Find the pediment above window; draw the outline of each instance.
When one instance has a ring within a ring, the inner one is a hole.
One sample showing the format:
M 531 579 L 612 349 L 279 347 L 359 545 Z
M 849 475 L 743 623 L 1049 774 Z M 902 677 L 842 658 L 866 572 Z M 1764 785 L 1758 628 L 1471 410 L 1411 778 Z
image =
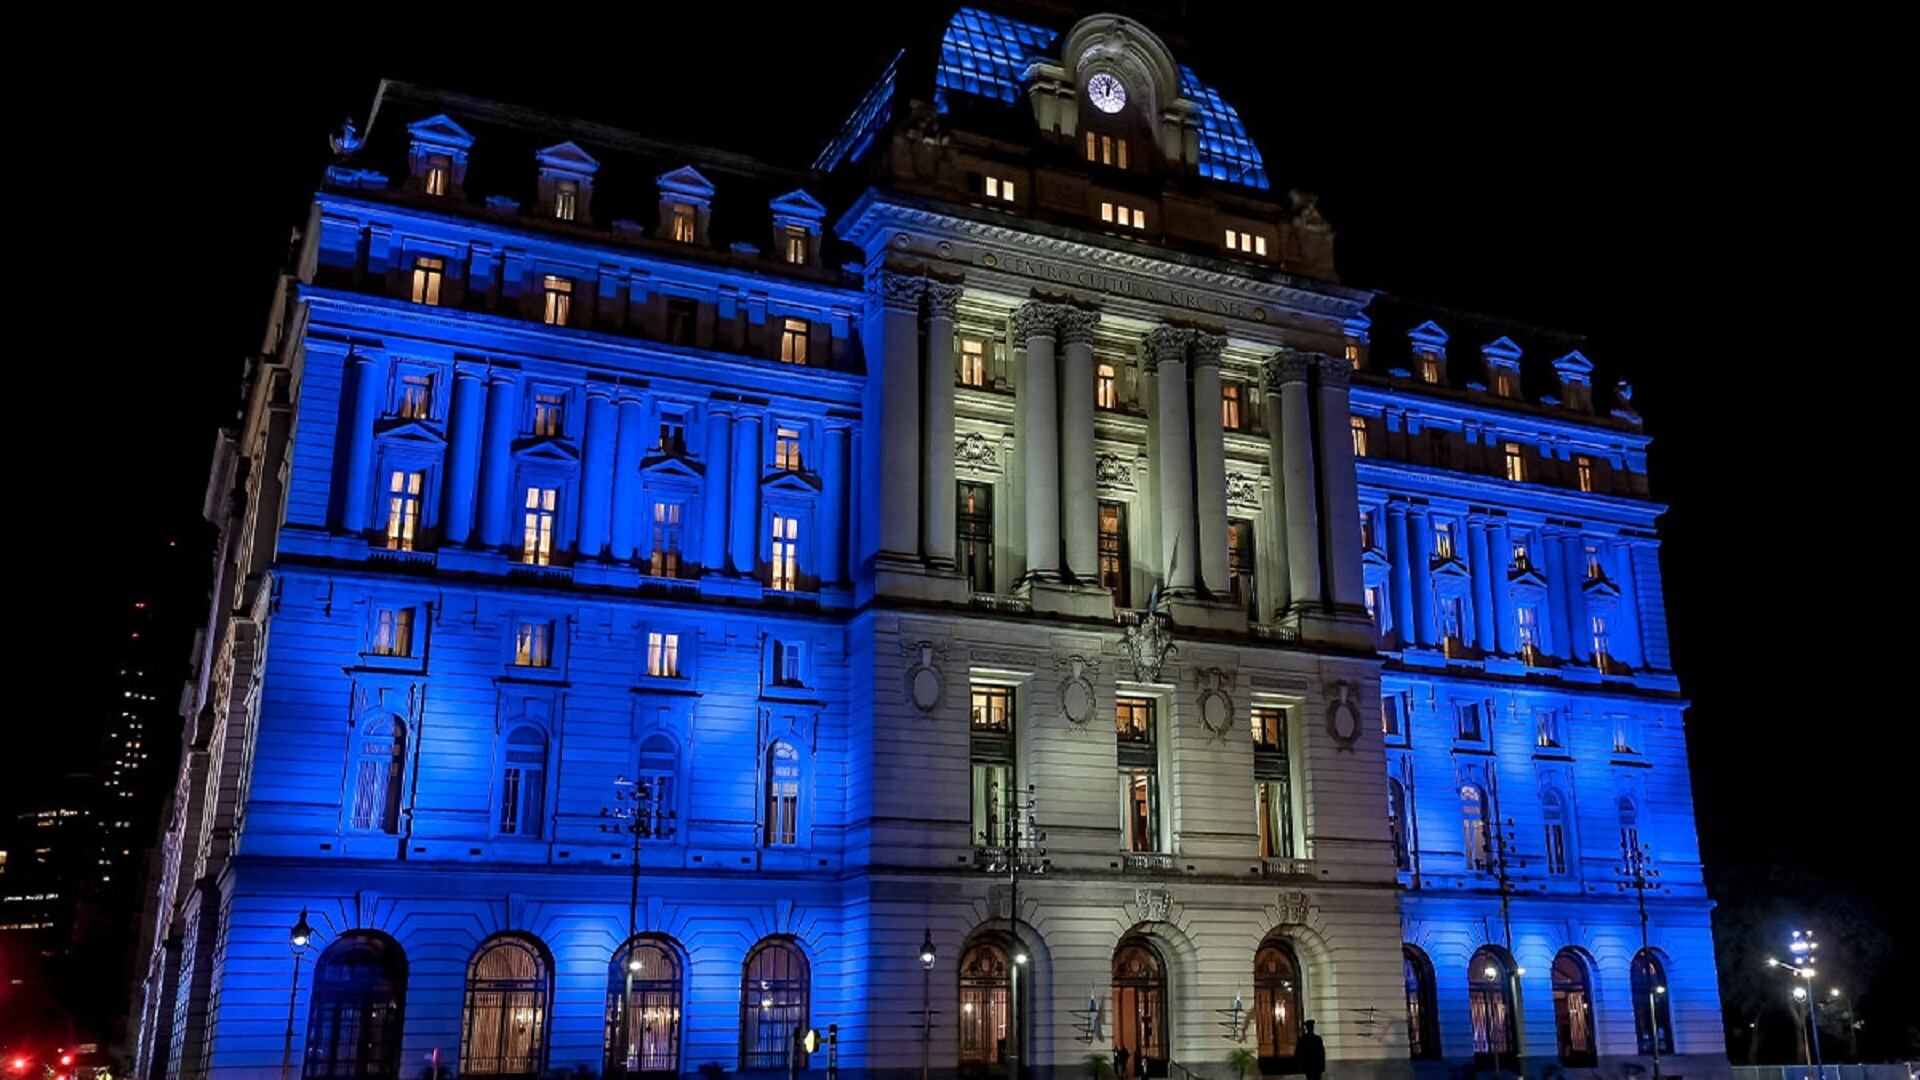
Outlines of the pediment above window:
M 1470 573 L 1464 563 L 1458 556 L 1444 557 L 1435 556 L 1431 563 L 1431 571 L 1436 579 L 1446 579 L 1458 581 L 1466 581 L 1470 579 Z
M 782 492 L 794 494 L 809 495 L 817 494 L 822 486 L 819 477 L 814 473 L 783 470 L 768 474 L 762 481 L 763 489 L 770 492 Z
M 1449 339 L 1447 332 L 1432 320 L 1428 320 L 1408 331 L 1407 337 L 1416 349 L 1427 348 L 1443 352 Z
M 391 443 L 404 443 L 437 448 L 445 445 L 445 435 L 438 426 L 422 419 L 389 419 L 378 433 L 382 440 Z
M 579 454 L 575 448 L 557 439 L 549 437 L 537 437 L 517 444 L 514 451 L 515 460 L 523 464 L 546 464 L 558 466 L 573 466 L 578 464 Z
M 536 155 L 536 160 L 542 172 L 560 177 L 584 180 L 591 179 L 597 171 L 600 163 L 570 140 L 541 150 Z
M 712 182 L 692 166 L 685 166 L 656 177 L 656 182 L 662 195 L 675 197 L 681 200 L 703 204 L 710 202 L 716 190 Z
M 1611 580 L 1604 576 L 1596 578 L 1588 578 L 1584 580 L 1581 587 L 1583 594 L 1590 598 L 1616 598 L 1621 594 L 1618 586 Z
M 826 215 L 826 207 L 801 188 L 771 200 L 769 205 L 776 227 L 784 227 L 788 225 L 797 225 L 816 231 L 822 226 Z
M 1536 567 L 1529 566 L 1525 567 L 1510 569 L 1508 575 L 1511 585 L 1517 590 L 1523 588 L 1530 588 L 1544 592 L 1547 586 L 1547 580 L 1544 574 Z
M 666 454 L 658 454 L 642 460 L 639 466 L 640 473 L 653 477 L 668 478 L 682 478 L 690 481 L 702 478 L 705 472 L 704 467 L 679 456 Z
M 463 153 L 472 147 L 474 140 L 473 136 L 444 113 L 409 124 L 408 129 L 414 149 L 446 153 Z

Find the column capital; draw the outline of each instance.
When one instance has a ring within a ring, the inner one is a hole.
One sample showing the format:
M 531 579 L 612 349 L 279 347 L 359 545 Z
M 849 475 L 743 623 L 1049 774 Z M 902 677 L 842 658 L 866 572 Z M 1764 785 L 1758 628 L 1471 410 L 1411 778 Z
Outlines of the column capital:
M 1341 358 L 1323 354 L 1315 354 L 1322 386 L 1331 389 L 1346 390 L 1350 385 L 1351 365 Z
M 1156 373 L 1162 363 L 1184 362 L 1188 342 L 1191 332 L 1183 328 L 1161 325 L 1147 332 L 1143 337 L 1145 358 L 1144 367 L 1150 373 Z
M 453 372 L 456 378 L 465 378 L 480 380 L 486 377 L 490 369 L 489 365 L 482 361 L 467 359 L 461 359 L 453 362 Z
M 1306 382 L 1317 354 L 1296 349 L 1282 349 L 1264 362 L 1263 366 L 1266 382 L 1269 389 L 1277 390 L 1288 384 Z
M 1025 347 L 1030 339 L 1035 336 L 1052 337 L 1058 327 L 1060 310 L 1059 306 L 1038 301 L 1028 301 L 1015 310 L 1011 320 L 1016 347 Z
M 518 382 L 520 373 L 516 370 L 495 365 L 491 365 L 487 370 L 487 382 L 491 385 L 513 384 Z
M 929 318 L 945 318 L 951 320 L 957 316 L 958 304 L 963 291 L 963 285 L 955 283 L 927 280 L 924 287 L 924 293 L 927 301 Z
M 1215 367 L 1219 365 L 1222 351 L 1226 340 L 1224 336 L 1197 330 L 1189 331 L 1189 338 L 1192 348 L 1192 361 L 1196 367 L 1208 366 Z
M 1063 307 L 1058 314 L 1057 324 L 1062 344 L 1068 346 L 1079 344 L 1091 345 L 1093 338 L 1094 330 L 1100 319 L 1099 311 L 1073 307 Z
M 867 285 L 868 298 L 886 311 L 917 312 L 921 297 L 926 287 L 926 280 L 920 276 L 882 269 L 869 274 Z
M 597 400 L 604 402 L 611 402 L 616 396 L 617 388 L 610 384 L 597 381 L 590 381 L 586 384 L 585 392 L 590 402 Z

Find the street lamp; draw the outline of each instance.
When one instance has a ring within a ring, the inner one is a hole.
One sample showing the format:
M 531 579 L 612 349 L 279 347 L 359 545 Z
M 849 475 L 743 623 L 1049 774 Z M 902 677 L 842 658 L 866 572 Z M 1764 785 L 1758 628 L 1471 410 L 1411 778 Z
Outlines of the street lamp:
M 930 975 L 936 960 L 936 951 L 929 927 L 921 944 L 919 958 L 923 971 L 923 997 L 922 1080 L 928 1080 L 930 1072 L 930 1025 L 931 1021 L 930 1000 Z
M 1623 893 L 1630 890 L 1635 894 L 1642 941 L 1641 956 L 1645 957 L 1648 969 L 1647 973 L 1650 983 L 1654 972 L 1654 963 L 1650 947 L 1649 916 L 1646 905 L 1646 894 L 1649 889 L 1657 889 L 1661 871 L 1653 866 L 1650 845 L 1637 842 L 1637 832 L 1623 830 L 1621 850 L 1622 861 L 1616 868 L 1618 890 Z M 1648 1022 L 1653 1080 L 1661 1080 L 1660 1048 L 1662 1035 L 1657 997 L 1666 991 L 1664 986 L 1650 987 Z
M 283 1057 L 280 1073 L 280 1080 L 288 1080 L 290 1069 L 298 988 L 301 964 L 304 953 L 311 943 L 313 931 L 308 922 L 308 909 L 303 906 L 298 919 L 289 932 L 289 947 L 294 960 L 283 1046 Z
M 1803 1002 L 1807 1005 L 1807 1026 L 1803 1031 L 1803 1049 L 1811 1070 L 1810 1079 L 1819 1077 L 1822 1069 L 1817 1016 L 1818 997 L 1812 988 L 1817 972 L 1814 966 L 1816 953 L 1819 946 L 1811 931 L 1793 930 L 1787 947 L 1792 959 L 1785 961 L 1768 957 L 1768 966 L 1786 969 L 1792 977 L 1802 981 L 1793 987 L 1793 997 L 1796 1003 Z M 1839 992 L 1835 987 L 1832 996 L 1837 997 Z

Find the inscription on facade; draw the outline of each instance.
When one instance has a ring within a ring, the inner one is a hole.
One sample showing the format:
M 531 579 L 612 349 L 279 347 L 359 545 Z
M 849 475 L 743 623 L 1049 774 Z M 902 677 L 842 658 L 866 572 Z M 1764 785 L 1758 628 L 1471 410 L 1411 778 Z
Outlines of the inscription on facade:
M 1185 288 L 1146 278 L 1123 274 L 1105 268 L 1056 263 L 1020 254 L 1012 254 L 988 263 L 1025 276 L 1096 292 L 1132 297 L 1146 301 L 1200 312 L 1263 322 L 1268 316 L 1264 307 L 1210 292 Z

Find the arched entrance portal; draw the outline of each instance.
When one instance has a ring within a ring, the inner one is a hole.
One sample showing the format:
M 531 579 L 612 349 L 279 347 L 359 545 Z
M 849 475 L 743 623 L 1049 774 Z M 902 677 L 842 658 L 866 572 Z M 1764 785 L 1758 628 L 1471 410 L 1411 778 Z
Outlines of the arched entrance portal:
M 1267 938 L 1257 952 L 1254 967 L 1254 1014 L 1261 1074 L 1278 1075 L 1296 1072 L 1294 1063 L 1301 1022 L 1301 983 L 1299 962 L 1290 944 L 1280 936 Z
M 1166 966 L 1162 955 L 1149 939 L 1135 935 L 1122 940 L 1113 957 L 1113 1035 L 1116 1064 L 1124 1050 L 1129 1076 L 1163 1077 L 1167 1075 L 1170 1041 L 1167 1024 L 1168 1014 Z

